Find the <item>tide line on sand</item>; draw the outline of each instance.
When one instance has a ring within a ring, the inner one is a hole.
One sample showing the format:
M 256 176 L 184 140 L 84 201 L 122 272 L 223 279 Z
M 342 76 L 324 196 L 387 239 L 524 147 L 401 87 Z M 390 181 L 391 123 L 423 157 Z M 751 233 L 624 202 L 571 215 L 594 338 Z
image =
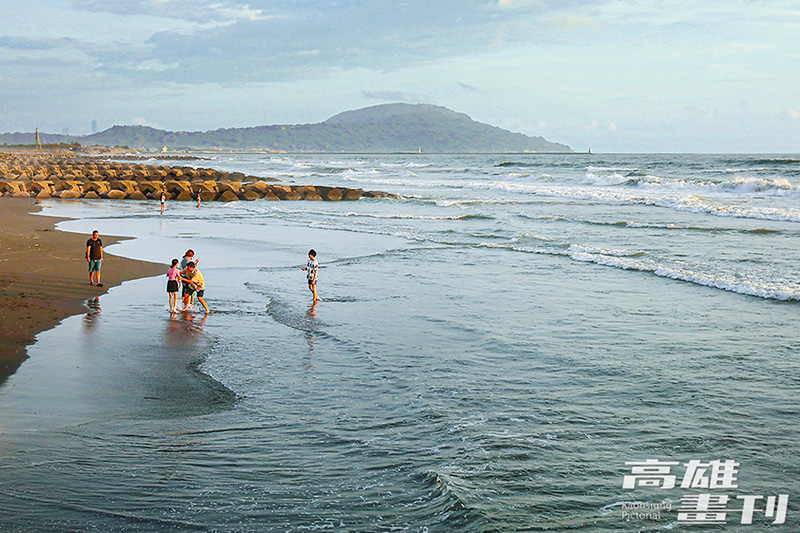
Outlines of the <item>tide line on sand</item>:
M 32 199 L 1 197 L 0 202 L 0 296 L 4 300 L 0 310 L 0 385 L 16 371 L 20 364 L 27 358 L 26 347 L 33 343 L 36 335 L 55 326 L 69 316 L 86 312 L 87 302 L 127 280 L 153 276 L 165 272 L 165 266 L 154 263 L 132 260 L 105 252 L 102 275 L 103 287 L 90 286 L 85 255 L 87 236 L 57 231 L 53 228 L 61 219 L 34 215 L 41 209 Z M 102 235 L 105 248 L 122 239 Z

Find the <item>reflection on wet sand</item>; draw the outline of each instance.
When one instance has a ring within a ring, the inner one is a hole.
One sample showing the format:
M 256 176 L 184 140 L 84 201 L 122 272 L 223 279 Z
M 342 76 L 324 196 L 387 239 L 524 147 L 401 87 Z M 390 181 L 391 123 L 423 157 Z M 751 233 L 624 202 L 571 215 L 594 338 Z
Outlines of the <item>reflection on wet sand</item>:
M 303 366 L 306 371 L 310 371 L 314 369 L 313 358 L 316 341 L 316 306 L 318 302 L 314 300 L 313 304 L 309 306 L 308 317 L 308 327 L 305 332 L 305 338 L 308 344 L 308 354 L 303 357 Z
M 90 329 L 96 328 L 101 311 L 99 295 L 86 301 L 86 304 L 89 309 L 83 318 L 83 324 L 85 328 Z
M 203 332 L 207 321 L 208 315 L 196 315 L 191 312 L 173 313 L 166 321 L 166 326 L 165 341 L 166 345 L 174 347 L 190 346 L 198 343 Z

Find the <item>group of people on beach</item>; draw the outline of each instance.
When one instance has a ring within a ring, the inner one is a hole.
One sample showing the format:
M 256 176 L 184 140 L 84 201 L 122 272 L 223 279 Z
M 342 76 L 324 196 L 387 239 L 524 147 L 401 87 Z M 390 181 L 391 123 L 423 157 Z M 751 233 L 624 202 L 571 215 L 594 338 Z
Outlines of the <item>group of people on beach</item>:
M 203 276 L 197 266 L 199 259 L 195 258 L 193 249 L 188 249 L 180 262 L 176 259 L 172 260 L 170 268 L 167 273 L 167 292 L 169 296 L 170 314 L 178 312 L 177 305 L 179 285 L 178 280 L 182 285 L 183 308 L 179 311 L 187 311 L 193 304 L 193 299 L 195 295 L 207 314 L 211 312 L 204 298 L 205 290 L 205 284 Z M 312 248 L 308 254 L 308 260 L 306 266 L 301 269 L 306 272 L 309 289 L 312 291 L 314 305 L 319 299 L 316 289 L 319 265 L 316 259 L 316 251 Z
M 168 279 L 167 285 L 170 313 L 174 314 L 178 312 L 178 293 L 181 288 L 183 306 L 181 312 L 189 310 L 193 305 L 195 295 L 207 314 L 211 312 L 204 298 L 205 292 L 205 283 L 204 278 L 198 267 L 199 259 L 195 257 L 195 252 L 189 248 L 180 261 L 176 258 L 171 261 L 171 265 L 166 275 Z M 90 285 L 102 287 L 101 279 L 101 267 L 103 259 L 103 247 L 98 230 L 94 230 L 91 237 L 86 244 L 86 259 L 88 263 Z M 308 253 L 308 260 L 306 266 L 301 268 L 306 274 L 309 289 L 312 293 L 314 305 L 320 300 L 316 291 L 319 265 L 316 259 L 316 251 L 312 248 Z
M 161 215 L 164 215 L 166 210 L 166 193 L 161 191 L 160 198 L 160 205 Z M 199 209 L 201 205 L 201 198 L 200 196 L 201 192 L 199 189 L 196 196 L 196 205 Z
M 204 298 L 205 290 L 204 278 L 197 265 L 200 261 L 194 257 L 194 251 L 190 248 L 184 255 L 181 260 L 173 259 L 167 274 L 168 279 L 167 288 L 169 298 L 170 314 L 177 313 L 179 280 L 182 286 L 182 299 L 183 307 L 180 311 L 187 311 L 193 304 L 195 294 L 207 314 L 211 312 Z

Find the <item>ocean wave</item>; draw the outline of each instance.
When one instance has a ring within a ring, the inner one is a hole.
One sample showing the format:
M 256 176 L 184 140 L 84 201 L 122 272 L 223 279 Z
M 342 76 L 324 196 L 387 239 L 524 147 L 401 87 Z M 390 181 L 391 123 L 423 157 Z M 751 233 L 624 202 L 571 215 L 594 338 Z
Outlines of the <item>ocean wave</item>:
M 760 298 L 783 301 L 800 301 L 800 286 L 790 281 L 773 282 L 765 280 L 750 280 L 728 275 L 707 273 L 680 267 L 665 265 L 643 258 L 644 252 L 596 248 L 573 244 L 566 249 L 555 246 L 549 247 L 531 247 L 507 242 L 501 243 L 481 242 L 477 247 L 502 249 L 531 254 L 568 257 L 574 261 L 585 262 L 626 270 L 649 273 L 656 276 Z
M 671 208 L 681 211 L 686 211 L 724 217 L 742 218 L 791 222 L 800 222 L 800 210 L 794 209 L 759 207 L 749 207 L 733 205 L 716 204 L 704 198 L 694 195 L 681 199 L 666 201 L 640 202 L 645 204 Z
M 502 190 L 521 192 L 542 196 L 607 203 L 642 205 L 658 207 L 723 217 L 741 218 L 791 222 L 800 222 L 800 208 L 762 207 L 754 207 L 732 204 L 719 203 L 695 194 L 681 197 L 673 195 L 632 195 L 625 191 L 610 189 L 595 189 L 562 187 L 556 188 L 531 187 L 531 186 L 495 181 L 486 187 Z
M 590 172 L 585 175 L 584 178 L 579 181 L 579 183 L 584 184 L 600 186 L 615 186 L 622 185 L 629 181 L 626 177 L 618 173 L 613 173 L 604 175 L 600 175 Z
M 344 214 L 332 213 L 323 213 L 332 216 L 357 217 L 370 218 L 388 220 L 443 220 L 450 221 L 485 220 L 493 220 L 496 218 L 489 215 L 471 214 L 443 216 L 425 215 L 399 214 L 385 214 L 367 213 L 349 212 Z
M 517 216 L 524 219 L 533 220 L 551 220 L 565 222 L 571 220 L 568 218 L 563 216 L 544 214 L 540 214 L 522 213 L 518 213 Z
M 354 211 L 344 212 L 331 211 L 315 209 L 289 208 L 285 208 L 281 206 L 274 206 L 270 205 L 272 212 L 289 215 L 314 215 L 339 218 L 366 218 L 386 220 L 432 220 L 455 221 L 482 220 L 493 220 L 496 218 L 490 215 L 478 214 L 444 215 L 439 216 L 433 215 L 421 215 L 402 213 L 388 213 L 384 214 L 380 213 L 358 212 Z
M 278 164 L 290 166 L 297 168 L 307 169 L 313 165 L 306 164 L 287 157 L 272 156 L 258 162 L 264 164 Z
M 366 178 L 363 174 L 359 175 L 355 172 L 351 175 L 343 176 L 344 181 L 358 182 L 363 183 L 368 183 L 376 185 L 388 185 L 414 187 L 418 187 L 422 186 L 429 187 L 447 187 L 451 184 L 432 182 L 426 182 L 422 183 L 417 180 L 411 180 L 399 178 Z
M 737 186 L 741 188 L 741 192 L 748 192 L 757 188 L 763 191 L 768 189 L 768 183 L 755 183 L 751 184 L 745 180 L 738 180 L 731 185 L 720 189 L 720 183 L 711 181 L 688 180 L 662 177 L 645 171 L 636 171 L 628 173 L 613 172 L 609 173 L 600 173 L 588 172 L 580 178 L 568 177 L 555 178 L 551 175 L 547 174 L 535 176 L 510 173 L 505 176 L 512 187 L 516 183 L 537 185 L 543 182 L 552 182 L 561 183 L 565 186 L 589 186 L 609 188 L 648 188 L 659 191 L 665 191 L 674 190 L 679 193 L 687 190 L 695 192 L 709 192 L 715 190 L 723 190 L 729 192 L 736 192 Z M 775 182 L 776 188 L 785 191 L 787 185 L 782 182 Z M 501 184 L 503 180 L 495 180 L 495 184 Z M 796 190 L 800 193 L 800 187 Z
M 779 157 L 775 158 L 766 158 L 756 159 L 749 162 L 755 164 L 782 165 L 793 165 L 800 164 L 800 159 L 791 157 Z
M 754 168 L 721 168 L 703 169 L 699 169 L 699 172 L 703 174 L 729 174 L 747 172 L 762 172 L 768 170 L 765 168 Z
M 636 167 L 620 166 L 600 166 L 590 165 L 586 167 L 587 172 L 593 172 L 597 171 L 604 172 L 637 172 L 642 170 Z
M 626 176 L 629 177 L 646 176 L 651 175 L 651 172 L 647 170 L 636 169 L 627 173 Z
M 601 255 L 615 257 L 635 257 L 644 255 L 644 252 L 613 249 L 593 248 L 575 244 L 571 244 L 568 250 L 568 253 L 573 254 L 584 254 Z
M 431 199 L 421 199 L 422 202 L 427 203 L 432 203 L 440 207 L 469 206 L 496 205 L 518 204 L 539 203 L 537 202 L 516 202 L 503 199 L 478 199 L 458 200 L 439 198 L 435 198 Z
M 749 196 L 800 197 L 800 186 L 794 185 L 785 178 L 772 178 L 740 177 L 729 181 L 689 180 L 664 177 L 648 173 L 633 175 L 616 173 L 604 174 L 590 172 L 580 178 L 566 177 L 554 177 L 550 174 L 533 175 L 512 173 L 502 176 L 502 179 L 461 181 L 460 180 L 422 179 L 416 175 L 396 176 L 379 176 L 381 172 L 375 169 L 354 170 L 349 168 L 340 174 L 345 181 L 402 187 L 448 189 L 496 190 L 501 189 L 513 192 L 529 191 L 541 194 L 550 194 L 543 186 L 560 186 L 564 189 L 557 195 L 578 197 L 587 192 L 585 187 L 614 190 L 638 189 L 659 194 L 679 193 L 700 195 L 707 194 L 719 194 Z
M 465 476 L 460 477 L 452 473 L 437 472 L 433 470 L 426 470 L 416 476 L 421 486 L 426 488 L 429 495 L 424 505 L 427 514 L 432 514 L 427 521 L 434 523 L 439 522 L 448 524 L 448 529 L 481 530 L 487 527 L 486 519 L 479 511 L 469 506 L 470 495 L 479 492 L 479 488 Z M 412 505 L 418 505 L 417 501 Z M 426 526 L 423 530 L 427 530 Z
M 652 223 L 628 221 L 620 221 L 578 220 L 578 222 L 591 225 L 604 226 L 621 227 L 637 229 L 655 229 L 704 232 L 724 232 L 750 234 L 775 234 L 782 233 L 782 230 L 763 228 L 752 228 L 754 229 L 711 226 L 701 226 L 684 224 L 666 223 Z
M 350 175 L 362 175 L 366 174 L 369 175 L 380 174 L 383 172 L 379 169 L 371 168 L 364 169 L 344 168 L 337 169 L 333 169 L 334 172 L 337 172 Z
M 501 168 L 516 167 L 527 168 L 536 167 L 541 166 L 541 163 L 528 162 L 510 161 L 505 161 L 507 162 L 502 162 L 494 166 Z
M 631 173 L 624 175 L 617 173 L 602 175 L 587 173 L 582 183 L 604 186 L 640 187 L 649 187 L 659 189 L 673 189 L 678 191 L 691 190 L 702 193 L 719 192 L 747 195 L 754 194 L 764 194 L 778 196 L 800 196 L 800 186 L 794 185 L 784 178 L 771 178 L 741 177 L 727 181 L 689 180 L 674 178 L 668 178 L 646 173 Z
M 320 166 L 329 167 L 340 168 L 346 168 L 353 165 L 365 166 L 371 164 L 370 161 L 365 160 L 347 161 L 331 160 L 319 163 Z
M 633 259 L 628 257 L 582 250 L 578 246 L 574 250 L 571 246 L 568 252 L 570 258 L 576 261 L 591 262 L 599 265 L 617 268 L 651 273 L 657 276 L 756 297 L 783 301 L 794 300 L 800 300 L 800 288 L 795 284 L 745 280 L 723 275 L 700 272 L 678 267 L 661 265 L 649 261 Z
M 800 187 L 791 184 L 788 180 L 781 178 L 770 179 L 756 178 L 741 178 L 730 182 L 724 182 L 719 184 L 719 188 L 725 191 L 730 191 L 740 193 L 762 193 L 766 192 L 779 193 L 800 193 Z

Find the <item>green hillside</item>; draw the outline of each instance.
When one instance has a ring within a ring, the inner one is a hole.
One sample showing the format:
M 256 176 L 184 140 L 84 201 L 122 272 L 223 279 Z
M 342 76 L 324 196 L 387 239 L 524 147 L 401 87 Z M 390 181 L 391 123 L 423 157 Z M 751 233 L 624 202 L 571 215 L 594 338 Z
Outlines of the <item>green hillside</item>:
M 127 146 L 133 149 L 159 150 L 165 145 L 171 150 L 186 149 L 281 150 L 289 152 L 370 152 L 377 153 L 422 151 L 426 153 L 458 152 L 462 153 L 497 152 L 572 152 L 568 146 L 550 142 L 540 137 L 532 137 L 474 121 L 468 116 L 442 107 L 424 104 L 385 104 L 341 113 L 321 123 L 296 125 L 279 125 L 224 129 L 202 132 L 170 132 L 143 126 L 115 126 L 102 132 L 82 137 L 60 137 L 63 142 L 76 141 L 84 145 Z M 16 144 L 20 134 L 0 134 L 0 144 Z

